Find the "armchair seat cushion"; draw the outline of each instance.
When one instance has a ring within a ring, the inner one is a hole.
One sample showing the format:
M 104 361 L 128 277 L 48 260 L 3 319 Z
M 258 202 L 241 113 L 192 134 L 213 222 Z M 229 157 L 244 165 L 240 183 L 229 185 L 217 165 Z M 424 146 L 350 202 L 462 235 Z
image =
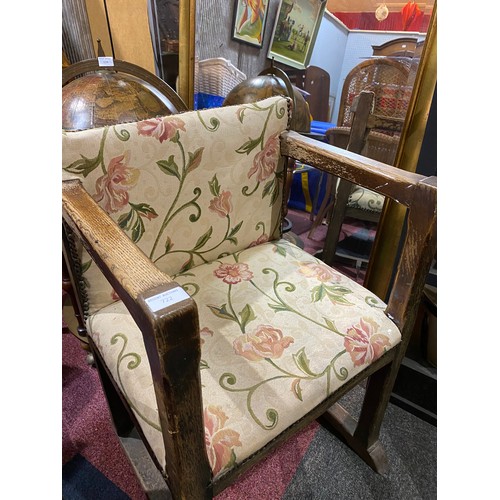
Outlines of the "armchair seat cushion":
M 195 267 L 176 276 L 176 280 L 194 299 L 198 307 L 202 348 L 200 365 L 207 453 L 215 478 L 246 459 L 307 413 L 351 378 L 400 342 L 401 336 L 397 327 L 384 313 L 385 304 L 370 292 L 284 239 L 271 242 L 259 242 L 244 250 Z M 89 332 L 112 375 L 128 399 L 161 466 L 165 467 L 165 455 L 152 379 L 141 333 L 122 302 L 117 301 L 94 313 L 88 320 Z

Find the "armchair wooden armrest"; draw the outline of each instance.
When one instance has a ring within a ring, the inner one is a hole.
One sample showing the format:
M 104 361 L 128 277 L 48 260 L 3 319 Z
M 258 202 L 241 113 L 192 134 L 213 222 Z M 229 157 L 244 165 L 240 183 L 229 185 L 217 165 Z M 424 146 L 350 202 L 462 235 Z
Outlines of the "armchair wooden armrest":
M 414 195 L 412 189 L 422 183 L 431 185 L 434 181 L 421 175 L 403 170 L 346 150 L 305 136 L 292 131 L 281 134 L 281 141 L 282 154 L 293 158 L 301 162 L 306 163 L 326 172 L 390 197 L 409 207 L 413 202 Z M 411 188 L 406 193 L 403 188 Z M 433 197 L 429 193 L 429 203 Z M 435 193 L 435 188 L 430 190 Z
M 426 247 L 433 248 L 436 237 L 436 206 L 437 200 L 436 177 L 427 177 L 397 168 L 301 135 L 291 131 L 281 134 L 282 154 L 379 193 L 392 199 L 408 208 L 407 232 L 397 273 L 388 302 L 387 313 L 402 330 L 403 339 L 409 340 L 413 321 L 408 321 L 408 314 L 415 314 L 420 298 L 420 292 L 434 256 L 433 252 L 425 251 Z M 329 244 L 326 240 L 325 247 Z
M 142 251 L 134 244 L 105 211 L 101 209 L 83 187 L 80 180 L 63 181 L 63 219 L 82 241 L 91 256 L 127 307 L 142 333 L 151 369 L 158 406 L 167 459 L 176 464 L 174 484 L 183 484 L 187 492 L 187 497 L 197 497 L 201 492 L 191 490 L 192 486 L 186 478 L 197 477 L 199 482 L 200 473 L 206 477 L 206 483 L 210 481 L 211 473 L 207 458 L 198 452 L 205 447 L 199 366 L 201 356 L 198 314 L 195 302 L 167 275 L 160 271 Z M 192 429 L 189 436 L 178 431 L 179 427 Z M 185 460 L 171 460 L 174 455 L 185 455 Z M 163 307 L 161 302 L 165 297 L 167 306 Z
M 83 187 L 80 180 L 76 179 L 62 182 L 63 218 L 79 236 L 89 252 L 118 293 L 120 288 L 130 299 L 135 300 L 150 289 L 171 284 L 173 280 L 167 275 L 161 272 L 157 268 L 145 255 L 123 232 L 105 211 L 101 209 Z

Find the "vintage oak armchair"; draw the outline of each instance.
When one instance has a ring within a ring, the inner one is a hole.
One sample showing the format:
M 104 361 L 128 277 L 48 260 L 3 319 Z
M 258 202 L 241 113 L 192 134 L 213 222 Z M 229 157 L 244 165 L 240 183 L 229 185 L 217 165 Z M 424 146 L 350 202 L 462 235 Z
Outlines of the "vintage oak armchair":
M 152 468 L 161 479 L 161 487 L 176 499 L 211 499 L 291 435 L 322 416 L 361 458 L 379 473 L 387 470 L 388 463 L 378 437 L 391 389 L 407 345 L 436 241 L 436 178 L 424 178 L 305 137 L 288 129 L 291 110 L 289 98 L 276 96 L 254 103 L 208 109 L 89 130 L 63 133 L 62 211 L 69 268 L 79 282 L 89 340 L 118 435 L 146 489 L 157 494 L 159 485 L 151 486 Z M 290 157 L 389 196 L 410 209 L 401 261 L 387 305 L 368 290 L 281 237 L 284 169 Z M 335 401 L 367 379 L 365 399 L 357 422 Z
M 394 164 L 400 137 L 411 95 L 415 69 L 410 59 L 406 57 L 376 57 L 360 63 L 349 72 L 344 81 L 341 95 L 337 125 L 326 131 L 326 137 L 329 143 L 335 146 L 344 148 L 390 165 Z M 310 237 L 318 225 L 322 224 L 325 217 L 328 222 L 327 242 L 322 257 L 325 262 L 331 265 L 334 260 L 345 216 L 378 223 L 383 208 L 384 198 L 378 193 L 351 184 L 343 179 L 327 178 L 327 192 L 330 196 L 325 197 L 311 228 Z

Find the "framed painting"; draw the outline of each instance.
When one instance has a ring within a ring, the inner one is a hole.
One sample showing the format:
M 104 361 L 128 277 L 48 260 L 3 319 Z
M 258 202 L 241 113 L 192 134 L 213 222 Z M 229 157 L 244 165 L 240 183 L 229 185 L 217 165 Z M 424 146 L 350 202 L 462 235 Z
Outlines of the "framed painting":
M 326 0 L 280 0 L 268 54 L 268 58 L 299 69 L 305 69 L 309 63 L 316 38 L 326 5 Z
M 270 0 L 234 0 L 234 13 L 233 20 L 232 39 L 260 48 L 262 47 L 264 30 L 265 28 Z

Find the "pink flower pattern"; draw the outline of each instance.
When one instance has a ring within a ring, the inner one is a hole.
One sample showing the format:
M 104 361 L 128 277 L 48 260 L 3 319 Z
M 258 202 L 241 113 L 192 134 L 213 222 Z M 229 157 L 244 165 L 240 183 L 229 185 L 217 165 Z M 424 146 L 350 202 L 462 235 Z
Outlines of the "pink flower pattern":
M 209 460 L 214 476 L 230 464 L 233 453 L 233 448 L 237 446 L 242 446 L 239 433 L 231 429 L 225 427 L 228 418 L 220 406 L 216 406 L 210 405 L 204 409 L 205 439 L 205 443 Z
M 337 282 L 341 280 L 341 278 L 339 274 L 335 272 L 328 266 L 324 264 L 313 262 L 300 262 L 299 265 L 300 265 L 299 272 L 303 275 L 309 278 L 315 278 L 322 282 Z
M 279 139 L 278 134 L 273 134 L 268 139 L 262 151 L 256 154 L 252 167 L 248 173 L 248 178 L 257 173 L 257 180 L 261 182 L 267 179 L 275 172 L 279 155 Z
M 103 207 L 107 212 L 112 213 L 117 212 L 127 205 L 129 199 L 129 195 L 128 191 L 137 183 L 140 173 L 138 169 L 126 166 L 128 162 L 128 153 L 124 154 L 111 159 L 108 166 L 107 173 L 96 180 L 96 193 L 93 197 L 96 202 L 101 203 Z
M 231 192 L 227 191 L 222 191 L 220 194 L 211 200 L 209 206 L 209 210 L 210 210 L 218 215 L 223 218 L 229 215 L 232 210 L 231 197 Z
M 254 247 L 267 242 L 269 241 L 269 238 L 267 234 L 262 234 L 262 235 L 257 238 L 257 239 L 250 243 L 249 247 Z
M 344 346 L 349 353 L 355 366 L 360 366 L 366 364 L 370 364 L 381 356 L 385 351 L 386 346 L 389 346 L 389 337 L 383 334 L 377 333 L 379 325 L 369 318 L 361 318 L 359 324 L 351 326 L 347 331 L 347 334 L 344 339 Z
M 242 281 L 250 281 L 253 277 L 253 273 L 249 269 L 247 264 L 243 263 L 236 263 L 234 264 L 220 264 L 219 268 L 214 271 L 214 275 L 218 278 L 222 279 L 226 284 L 234 285 L 239 283 Z
M 174 118 L 170 117 L 156 118 L 149 119 L 137 123 L 137 126 L 139 135 L 154 137 L 162 143 L 163 141 L 172 139 L 178 130 L 185 131 L 185 122 L 178 118 Z
M 200 335 L 204 336 L 208 336 L 213 337 L 214 333 L 212 330 L 207 327 L 203 327 L 200 331 Z M 203 338 L 201 338 L 201 343 L 202 345 L 205 343 L 205 339 Z
M 252 335 L 248 334 L 241 335 L 233 342 L 233 346 L 235 353 L 242 356 L 251 361 L 259 361 L 265 358 L 275 359 L 281 357 L 285 349 L 291 345 L 295 340 L 289 336 L 284 337 L 282 331 L 269 325 L 259 325 Z
M 141 216 L 145 217 L 146 219 L 151 220 L 159 216 L 155 213 L 151 211 L 149 211 L 145 213 L 146 214 L 141 213 Z

